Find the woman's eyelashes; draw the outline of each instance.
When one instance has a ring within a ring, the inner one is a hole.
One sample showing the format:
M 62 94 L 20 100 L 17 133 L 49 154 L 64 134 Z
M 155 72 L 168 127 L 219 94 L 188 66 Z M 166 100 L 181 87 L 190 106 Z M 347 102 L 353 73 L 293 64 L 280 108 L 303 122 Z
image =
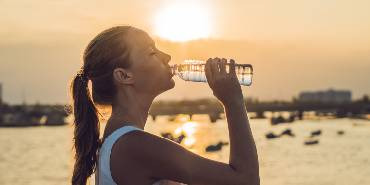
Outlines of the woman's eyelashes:
M 158 53 L 159 52 L 155 49 L 151 47 L 150 50 L 150 55 L 157 55 Z

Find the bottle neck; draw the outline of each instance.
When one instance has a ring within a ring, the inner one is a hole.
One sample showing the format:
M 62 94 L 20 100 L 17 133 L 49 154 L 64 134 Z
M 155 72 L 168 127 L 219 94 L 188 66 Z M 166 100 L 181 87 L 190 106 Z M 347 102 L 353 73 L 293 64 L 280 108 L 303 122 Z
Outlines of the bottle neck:
M 172 64 L 174 65 L 170 65 L 170 69 L 172 74 L 175 75 L 176 75 L 177 69 L 177 64 Z

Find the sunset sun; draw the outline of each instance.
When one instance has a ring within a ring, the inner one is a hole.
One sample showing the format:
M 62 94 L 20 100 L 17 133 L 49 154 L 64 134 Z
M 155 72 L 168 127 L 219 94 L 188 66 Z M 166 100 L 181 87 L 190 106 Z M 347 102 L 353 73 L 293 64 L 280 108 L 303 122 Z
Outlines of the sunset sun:
M 207 9 L 199 4 L 173 4 L 159 10 L 155 18 L 155 34 L 162 38 L 167 39 L 173 41 L 185 41 L 198 39 L 205 38 L 209 36 L 211 27 L 209 15 Z

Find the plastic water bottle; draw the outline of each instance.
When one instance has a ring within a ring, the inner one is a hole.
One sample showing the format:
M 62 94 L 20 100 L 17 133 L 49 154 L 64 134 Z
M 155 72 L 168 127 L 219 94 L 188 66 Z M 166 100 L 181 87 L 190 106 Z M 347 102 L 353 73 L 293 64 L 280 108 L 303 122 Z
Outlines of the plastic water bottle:
M 171 66 L 172 73 L 182 79 L 186 81 L 199 82 L 207 82 L 207 81 L 205 73 L 205 64 L 207 64 L 203 61 L 195 60 L 187 60 L 182 64 L 175 64 Z M 248 64 L 235 64 L 235 70 L 238 80 L 241 85 L 250 86 L 252 83 L 253 68 L 252 65 Z M 230 63 L 226 63 L 226 72 L 229 72 L 229 68 Z

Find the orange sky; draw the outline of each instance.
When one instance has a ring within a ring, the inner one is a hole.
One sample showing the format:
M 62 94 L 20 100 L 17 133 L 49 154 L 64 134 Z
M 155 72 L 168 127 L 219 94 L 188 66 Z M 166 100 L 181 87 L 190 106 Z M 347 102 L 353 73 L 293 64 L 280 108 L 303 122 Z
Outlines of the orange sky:
M 352 90 L 356 98 L 370 92 L 370 87 L 367 79 L 370 79 L 370 10 L 370 1 L 364 0 L 349 1 L 343 0 L 307 1 L 281 0 L 251 1 L 243 0 L 183 1 L 168 0 L 154 1 L 141 0 L 133 1 L 112 1 L 108 3 L 99 1 L 21 1 L 1 0 L 0 5 L 0 80 L 3 85 L 3 100 L 12 103 L 20 103 L 24 96 L 29 103 L 37 101 L 45 103 L 62 103 L 68 101 L 66 84 L 81 64 L 81 52 L 91 38 L 98 32 L 108 27 L 119 24 L 129 24 L 143 29 L 153 35 L 155 30 L 154 17 L 172 3 L 186 3 L 202 7 L 207 14 L 211 28 L 209 36 L 213 41 L 195 43 L 188 45 L 190 49 L 212 44 L 200 53 L 192 51 L 181 57 L 177 50 L 166 48 L 175 57 L 174 63 L 178 63 L 184 57 L 194 57 L 205 58 L 215 56 L 233 57 L 242 63 L 252 63 L 256 69 L 255 83 L 249 88 L 243 88 L 246 95 L 267 99 L 289 99 L 303 90 L 334 88 Z M 212 96 L 207 86 L 197 84 L 187 84 L 177 80 L 177 87 L 161 97 L 182 98 Z M 199 90 L 190 95 L 184 91 L 190 86 Z

